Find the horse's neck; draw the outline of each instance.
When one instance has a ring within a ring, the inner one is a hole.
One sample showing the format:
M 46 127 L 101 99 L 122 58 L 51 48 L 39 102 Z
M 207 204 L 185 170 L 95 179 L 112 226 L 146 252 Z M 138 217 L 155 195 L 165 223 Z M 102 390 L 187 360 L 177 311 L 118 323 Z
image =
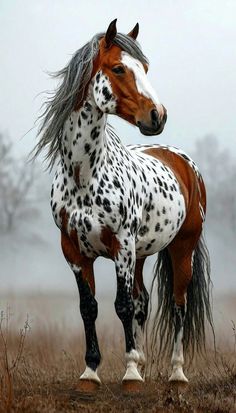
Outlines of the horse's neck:
M 81 187 L 87 186 L 96 172 L 101 166 L 105 159 L 107 143 L 106 140 L 106 133 L 105 131 L 107 116 L 100 111 L 96 105 L 92 97 L 87 97 L 82 106 L 78 111 L 74 111 L 64 125 L 62 140 L 62 146 L 61 151 L 62 161 L 66 166 L 65 168 L 71 177 L 77 176 L 79 170 L 79 182 Z

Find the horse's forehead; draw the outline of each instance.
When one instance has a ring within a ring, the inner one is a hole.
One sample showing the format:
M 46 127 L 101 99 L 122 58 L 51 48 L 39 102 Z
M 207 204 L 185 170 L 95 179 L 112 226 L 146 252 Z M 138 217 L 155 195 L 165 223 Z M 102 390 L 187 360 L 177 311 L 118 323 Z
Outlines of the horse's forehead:
M 101 65 L 106 64 L 111 64 L 114 62 L 120 61 L 122 52 L 121 48 L 115 45 L 113 45 L 108 49 L 106 48 L 103 39 L 100 43 L 100 50 L 99 57 L 100 63 Z
M 134 72 L 138 70 L 139 71 L 142 73 L 144 73 L 145 72 L 143 64 L 138 60 L 133 57 L 126 52 L 122 51 L 121 55 L 121 59 L 122 63 Z
M 146 73 L 148 70 L 148 64 L 145 64 L 131 56 L 131 55 L 123 50 L 118 46 L 116 45 L 112 45 L 108 50 L 106 47 L 104 38 L 100 40 L 99 53 L 99 58 L 97 62 L 97 66 L 104 66 L 102 65 L 112 66 L 112 64 L 116 64 L 120 62 L 124 63 L 123 60 L 126 60 L 130 62 L 134 62 L 139 66 L 140 70 L 144 70 Z M 125 65 L 129 68 L 130 69 L 129 65 Z

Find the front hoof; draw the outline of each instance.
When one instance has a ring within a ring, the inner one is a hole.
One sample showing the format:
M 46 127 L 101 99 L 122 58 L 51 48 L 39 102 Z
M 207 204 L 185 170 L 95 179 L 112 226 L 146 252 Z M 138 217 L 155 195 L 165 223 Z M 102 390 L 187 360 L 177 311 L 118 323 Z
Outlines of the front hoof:
M 92 393 L 96 391 L 99 387 L 101 383 L 99 376 L 98 378 L 97 370 L 93 371 L 90 367 L 86 366 L 86 368 L 84 372 L 80 377 L 79 383 L 77 387 L 77 390 L 81 392 L 88 393 Z
M 89 379 L 80 379 L 76 390 L 83 393 L 92 393 L 96 392 L 99 388 L 100 387 L 100 383 L 97 381 L 96 381 Z
M 141 392 L 143 388 L 143 381 L 137 380 L 123 380 L 122 383 L 122 389 L 125 394 L 136 394 Z

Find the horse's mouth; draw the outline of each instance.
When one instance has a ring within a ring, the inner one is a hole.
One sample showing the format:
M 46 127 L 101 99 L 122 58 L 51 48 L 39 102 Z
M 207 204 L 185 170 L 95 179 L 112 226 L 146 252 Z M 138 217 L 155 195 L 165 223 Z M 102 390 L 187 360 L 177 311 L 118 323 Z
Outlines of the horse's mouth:
M 148 136 L 159 135 L 163 131 L 165 124 L 165 122 L 164 122 L 157 128 L 155 128 L 149 127 L 140 122 L 138 122 L 137 125 L 138 126 L 140 131 L 143 135 Z

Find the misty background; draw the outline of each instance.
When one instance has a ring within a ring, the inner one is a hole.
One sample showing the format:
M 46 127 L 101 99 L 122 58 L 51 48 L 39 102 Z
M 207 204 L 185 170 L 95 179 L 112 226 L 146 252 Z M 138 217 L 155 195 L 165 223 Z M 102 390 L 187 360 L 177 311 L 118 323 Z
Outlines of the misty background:
M 0 0 L 0 53 L 1 57 L 0 74 L 1 85 L 0 93 L 0 278 L 2 299 L 21 293 L 40 294 L 48 293 L 68 296 L 78 294 L 74 277 L 61 252 L 59 231 L 53 221 L 50 208 L 50 192 L 53 175 L 46 171 L 41 158 L 33 165 L 26 162 L 26 157 L 36 142 L 37 126 L 36 121 L 46 97 L 42 92 L 55 89 L 57 83 L 48 76 L 47 71 L 56 71 L 66 64 L 76 50 L 82 46 L 96 33 L 106 30 L 111 20 L 118 18 L 118 31 L 129 33 L 138 20 L 140 26 L 139 42 L 150 62 L 149 79 L 168 111 L 168 119 L 164 132 L 159 136 L 149 138 L 142 136 L 136 128 L 112 115 L 109 120 L 124 143 L 164 143 L 179 147 L 187 152 L 197 162 L 206 183 L 208 195 L 208 211 L 205 232 L 210 252 L 215 295 L 221 297 L 230 296 L 235 303 L 236 279 L 235 275 L 236 261 L 236 195 L 235 191 L 236 173 L 235 163 L 236 151 L 235 127 L 236 89 L 236 27 L 235 22 L 236 4 L 234 0 L 219 1 L 215 0 L 158 0 L 102 1 L 59 0 L 55 1 L 39 0 Z M 112 261 L 99 258 L 94 265 L 98 296 L 115 298 L 115 274 Z M 151 257 L 146 264 L 145 271 L 146 284 L 150 284 L 155 257 Z

